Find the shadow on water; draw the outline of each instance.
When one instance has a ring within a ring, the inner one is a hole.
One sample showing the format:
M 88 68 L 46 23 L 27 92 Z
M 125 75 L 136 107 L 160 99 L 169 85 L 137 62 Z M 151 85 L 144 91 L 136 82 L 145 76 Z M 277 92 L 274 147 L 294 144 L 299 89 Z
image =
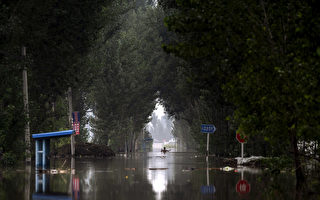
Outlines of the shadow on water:
M 128 199 L 132 200 L 149 199 L 159 200 L 162 199 L 297 199 L 295 188 L 295 178 L 293 173 L 283 172 L 276 173 L 249 168 L 237 168 L 227 167 L 210 159 L 207 164 L 204 157 L 195 153 L 170 153 L 152 152 L 150 153 L 139 153 L 128 156 L 117 156 L 109 159 L 97 159 L 55 160 L 51 169 L 45 173 L 41 173 L 29 165 L 20 169 L 2 170 L 0 173 L 0 199 L 37 199 L 117 199 L 121 200 Z

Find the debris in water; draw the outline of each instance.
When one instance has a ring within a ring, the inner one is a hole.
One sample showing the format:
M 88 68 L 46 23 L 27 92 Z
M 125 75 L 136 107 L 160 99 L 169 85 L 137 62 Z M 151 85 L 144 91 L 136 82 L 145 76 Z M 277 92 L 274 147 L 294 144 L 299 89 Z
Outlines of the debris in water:
M 169 168 L 149 168 L 149 170 L 167 170 Z
M 137 169 L 135 168 L 125 168 L 125 170 L 134 171 Z
M 183 169 L 182 172 L 187 172 L 195 170 L 197 168 L 191 168 L 187 169 Z
M 233 171 L 234 169 L 234 168 L 227 166 L 225 167 L 220 169 L 223 171 Z
M 165 158 L 167 157 L 165 156 L 156 156 L 156 157 L 164 159 Z
M 253 156 L 245 158 L 238 157 L 234 158 L 237 160 L 237 165 L 243 165 L 247 164 L 251 162 L 255 162 L 259 160 L 261 160 L 265 157 L 259 156 Z

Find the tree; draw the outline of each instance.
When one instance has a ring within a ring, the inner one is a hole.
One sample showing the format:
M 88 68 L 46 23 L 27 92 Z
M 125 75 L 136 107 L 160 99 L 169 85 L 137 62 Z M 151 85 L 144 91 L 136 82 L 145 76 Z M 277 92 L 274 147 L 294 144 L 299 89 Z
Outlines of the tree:
M 107 143 L 111 142 L 116 149 L 122 149 L 125 145 L 125 149 L 133 151 L 135 142 L 141 133 L 153 110 L 155 105 L 157 96 L 156 77 L 154 72 L 160 67 L 163 53 L 160 46 L 161 42 L 157 30 L 153 28 L 158 22 L 156 14 L 157 10 L 151 7 L 146 6 L 138 9 L 133 9 L 124 14 L 122 19 L 127 19 L 121 27 L 113 37 L 98 46 L 95 57 L 97 62 L 101 67 L 101 74 L 95 84 L 94 95 L 94 114 L 96 118 L 94 122 L 96 141 Z
M 61 2 L 52 1 L 46 2 L 35 0 L 29 0 L 27 1 L 1 1 L 0 6 L 1 12 L 0 17 L 1 21 L 0 28 L 0 50 L 1 77 L 3 76 L 4 83 L 1 90 L 9 96 L 0 96 L 1 108 L 1 114 L 6 120 L 1 123 L 0 130 L 3 140 L 0 144 L 5 144 L 13 140 L 17 140 L 16 144 L 20 144 L 20 139 L 23 134 L 23 125 L 26 120 L 30 120 L 31 124 L 31 132 L 36 133 L 64 129 L 68 127 L 67 119 L 67 105 L 64 101 L 67 89 L 70 86 L 75 87 L 83 92 L 85 87 L 94 76 L 95 68 L 91 67 L 88 63 L 84 61 L 96 36 L 97 29 L 99 29 L 100 12 L 102 8 L 108 7 L 111 3 L 98 0 L 94 1 L 75 1 Z M 30 101 L 30 119 L 25 119 L 21 114 L 22 97 L 21 93 L 18 89 L 21 85 L 21 70 L 24 65 L 28 65 Z M 27 57 L 25 61 L 20 60 L 21 46 L 27 46 Z M 9 134 L 8 128 L 15 133 Z M 11 111 L 8 116 L 9 106 Z M 11 150 L 6 147 L 5 151 Z M 81 95 L 83 98 L 84 91 Z
M 298 141 L 319 141 L 319 113 L 314 111 L 319 109 L 319 93 L 317 89 L 319 81 L 319 39 L 316 34 L 319 28 L 319 15 L 313 13 L 319 13 L 314 1 L 297 1 L 293 2 L 281 1 L 260 1 L 259 3 L 247 1 L 191 1 L 177 1 L 177 11 L 164 21 L 170 30 L 178 34 L 178 40 L 168 45 L 164 45 L 165 50 L 185 59 L 190 65 L 185 65 L 185 71 L 191 71 L 190 75 L 187 80 L 201 92 L 219 95 L 212 98 L 205 95 L 200 95 L 207 105 L 216 105 L 221 101 L 223 106 L 230 104 L 234 113 L 234 125 L 249 136 L 259 135 L 270 141 L 273 148 L 277 144 L 287 147 L 291 144 L 292 157 L 295 161 L 296 175 L 298 181 L 297 188 L 304 179 L 301 164 L 301 155 L 298 148 Z M 279 153 L 283 153 L 290 148 L 283 148 Z

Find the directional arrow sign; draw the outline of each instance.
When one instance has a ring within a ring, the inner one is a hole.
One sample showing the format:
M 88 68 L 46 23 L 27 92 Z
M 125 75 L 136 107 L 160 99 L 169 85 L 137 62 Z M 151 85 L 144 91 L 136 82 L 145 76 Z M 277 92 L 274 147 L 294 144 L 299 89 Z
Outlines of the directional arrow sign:
M 201 127 L 201 132 L 204 133 L 214 133 L 216 131 L 216 127 L 212 124 L 202 124 Z

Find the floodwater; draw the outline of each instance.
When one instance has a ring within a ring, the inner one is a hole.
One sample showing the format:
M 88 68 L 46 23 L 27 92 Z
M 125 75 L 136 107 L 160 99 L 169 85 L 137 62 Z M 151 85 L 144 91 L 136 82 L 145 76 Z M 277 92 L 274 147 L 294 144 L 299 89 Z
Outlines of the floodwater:
M 33 167 L 27 166 L 23 169 L 8 169 L 0 172 L 0 199 L 31 199 L 35 200 L 46 199 L 101 199 L 122 200 L 126 199 L 131 200 L 159 200 L 163 199 L 181 200 L 192 199 L 192 200 L 203 199 L 294 199 L 295 178 L 293 174 L 289 173 L 280 173 L 274 174 L 256 169 L 240 168 L 235 169 L 225 168 L 225 172 L 221 168 L 226 167 L 220 163 L 214 162 L 211 157 L 206 164 L 206 158 L 196 153 L 177 153 L 171 152 L 164 154 L 160 152 L 151 152 L 149 153 L 137 153 L 130 156 L 117 156 L 113 158 L 101 159 L 90 159 L 78 158 L 71 162 L 70 159 L 51 160 L 51 173 L 36 173 Z M 75 170 L 70 170 L 72 164 Z

